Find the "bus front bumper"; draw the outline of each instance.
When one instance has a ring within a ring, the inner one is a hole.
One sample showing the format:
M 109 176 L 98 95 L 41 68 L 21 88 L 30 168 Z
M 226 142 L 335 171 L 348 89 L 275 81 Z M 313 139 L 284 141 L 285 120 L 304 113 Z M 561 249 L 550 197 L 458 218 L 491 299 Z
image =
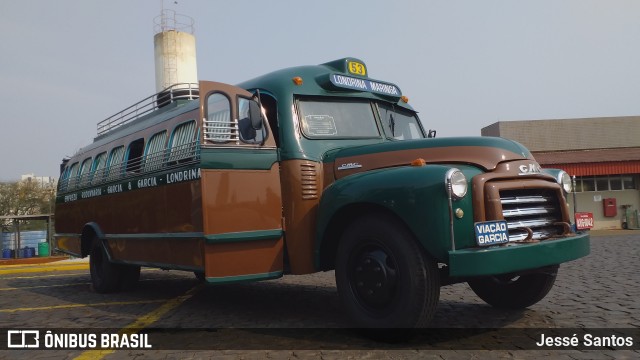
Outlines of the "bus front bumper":
M 558 264 L 584 257 L 590 253 L 590 240 L 587 232 L 573 236 L 559 239 L 545 240 L 536 243 L 522 244 L 484 248 L 462 249 L 449 252 L 449 275 L 453 277 L 464 277 L 494 275 L 509 273 Z

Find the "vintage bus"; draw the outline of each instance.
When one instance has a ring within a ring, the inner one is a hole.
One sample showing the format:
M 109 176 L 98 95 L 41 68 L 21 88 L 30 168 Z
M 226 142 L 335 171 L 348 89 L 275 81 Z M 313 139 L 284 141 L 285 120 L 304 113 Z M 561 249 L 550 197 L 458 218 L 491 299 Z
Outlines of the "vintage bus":
M 285 274 L 302 274 L 334 270 L 340 299 L 357 327 L 414 327 L 427 325 L 437 306 L 441 286 L 466 281 L 478 296 L 495 307 L 524 308 L 541 300 L 552 288 L 560 264 L 589 254 L 589 234 L 573 233 L 566 200 L 571 181 L 564 171 L 541 169 L 529 151 L 520 144 L 506 139 L 485 137 L 437 138 L 426 130 L 397 84 L 371 79 L 365 63 L 355 58 L 345 58 L 314 66 L 302 66 L 276 71 L 234 86 L 208 81 L 171 87 L 138 103 L 99 123 L 95 141 L 62 163 L 56 206 L 56 248 L 77 257 L 90 256 L 90 272 L 94 290 L 101 293 L 132 289 L 140 276 L 140 266 L 191 271 L 206 282 L 214 284 L 279 278 Z

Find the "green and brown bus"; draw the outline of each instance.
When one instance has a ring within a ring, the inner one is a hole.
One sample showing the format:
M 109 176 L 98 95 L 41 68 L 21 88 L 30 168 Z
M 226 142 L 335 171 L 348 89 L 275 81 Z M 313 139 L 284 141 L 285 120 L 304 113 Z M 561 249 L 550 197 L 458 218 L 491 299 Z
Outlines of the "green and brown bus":
M 93 289 L 102 293 L 131 289 L 138 280 L 141 266 L 191 271 L 211 284 L 273 279 L 283 276 L 335 270 L 337 288 L 344 306 L 358 327 L 411 327 L 427 325 L 436 310 L 441 286 L 466 281 L 478 296 L 495 307 L 524 308 L 541 300 L 553 286 L 560 264 L 589 254 L 589 235 L 573 232 L 565 195 L 571 190 L 568 175 L 560 170 L 542 170 L 527 148 L 508 139 L 485 137 L 437 138 L 425 128 L 397 85 L 372 79 L 364 62 L 352 57 L 317 65 L 282 69 L 234 86 L 213 82 L 177 85 L 144 100 L 99 123 L 94 142 L 63 161 L 56 204 L 56 249 L 78 257 L 89 256 Z

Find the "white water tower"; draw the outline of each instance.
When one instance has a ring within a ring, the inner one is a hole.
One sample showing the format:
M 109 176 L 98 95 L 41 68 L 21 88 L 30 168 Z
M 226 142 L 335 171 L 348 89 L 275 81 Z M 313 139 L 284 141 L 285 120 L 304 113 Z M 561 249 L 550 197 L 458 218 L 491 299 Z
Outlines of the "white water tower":
M 189 84 L 197 84 L 196 47 L 195 37 L 193 33 L 194 20 L 190 17 L 183 15 L 177 14 L 174 10 L 162 9 L 161 15 L 154 19 L 154 39 L 156 92 L 161 92 L 171 86 L 184 83 Z M 185 89 L 189 88 L 188 85 L 184 85 Z M 184 86 L 180 85 L 179 88 Z

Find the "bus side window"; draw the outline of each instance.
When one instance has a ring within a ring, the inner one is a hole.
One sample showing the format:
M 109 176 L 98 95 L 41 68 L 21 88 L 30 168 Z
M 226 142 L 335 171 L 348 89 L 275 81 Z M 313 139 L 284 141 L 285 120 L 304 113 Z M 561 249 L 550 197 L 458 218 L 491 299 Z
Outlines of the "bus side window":
M 103 178 L 107 157 L 107 152 L 103 152 L 98 154 L 95 159 L 93 165 L 93 169 L 90 176 L 90 183 L 95 184 L 100 183 Z
M 80 168 L 78 172 L 77 181 L 77 187 L 81 187 L 88 184 L 90 170 L 92 162 L 92 158 L 86 158 L 82 163 Z
M 170 165 L 188 161 L 195 159 L 197 144 L 198 142 L 196 137 L 195 126 L 195 121 L 193 120 L 188 122 L 178 125 L 174 130 L 169 141 L 170 145 L 168 161 Z
M 68 168 L 69 167 L 65 166 L 63 168 L 62 166 L 61 174 L 57 185 L 58 187 L 58 192 L 61 192 L 66 190 L 66 184 L 65 184 L 68 172 Z
M 122 173 L 122 163 L 124 152 L 124 146 L 120 146 L 113 149 L 110 154 L 107 165 L 107 174 L 108 180 L 112 180 L 116 179 L 120 177 Z
M 166 149 L 166 144 L 167 132 L 166 130 L 155 134 L 149 139 L 145 152 L 144 167 L 144 172 L 151 171 L 161 169 Z
M 232 140 L 237 140 L 236 128 L 235 124 L 231 121 L 231 107 L 229 99 L 224 95 L 220 93 L 213 93 L 207 97 L 207 114 L 203 124 L 204 141 L 208 140 L 216 142 L 226 142 Z
M 75 189 L 75 181 L 77 173 L 79 163 L 77 162 L 75 163 L 74 163 L 67 169 L 66 174 L 64 185 L 65 190 Z
M 128 148 L 127 155 L 127 160 L 126 171 L 127 173 L 132 172 L 139 172 L 141 167 L 142 157 L 144 149 L 144 139 L 140 138 L 130 143 Z

